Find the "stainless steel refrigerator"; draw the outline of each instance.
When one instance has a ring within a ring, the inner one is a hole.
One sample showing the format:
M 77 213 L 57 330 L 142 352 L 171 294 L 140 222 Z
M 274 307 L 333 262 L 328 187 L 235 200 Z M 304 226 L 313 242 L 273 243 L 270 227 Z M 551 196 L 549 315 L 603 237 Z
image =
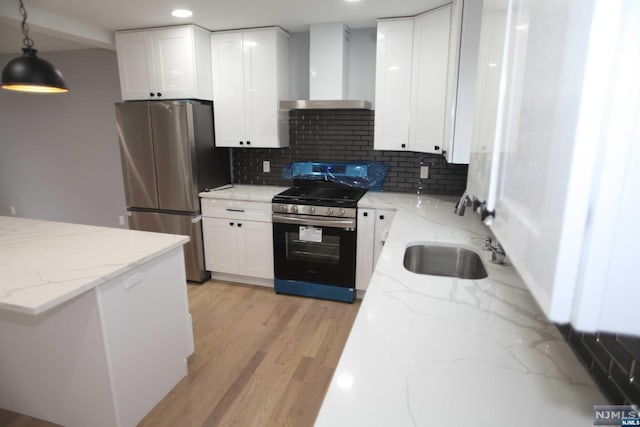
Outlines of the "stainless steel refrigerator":
M 186 276 L 189 281 L 202 282 L 208 279 L 209 275 L 204 266 L 204 260 L 199 192 L 230 183 L 230 155 L 228 149 L 214 147 L 213 115 L 212 103 L 207 101 L 179 100 L 175 101 L 129 101 L 115 104 L 126 198 L 130 229 L 188 235 L 191 240 L 185 247 Z

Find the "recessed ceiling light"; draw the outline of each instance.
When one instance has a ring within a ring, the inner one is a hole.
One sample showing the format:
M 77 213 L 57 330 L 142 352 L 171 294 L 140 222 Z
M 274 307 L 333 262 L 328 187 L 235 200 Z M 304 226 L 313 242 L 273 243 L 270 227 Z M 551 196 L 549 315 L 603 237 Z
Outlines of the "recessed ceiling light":
M 185 18 L 190 17 L 194 14 L 193 13 L 191 10 L 181 9 L 176 9 L 171 12 L 172 16 L 180 18 Z
M 344 0 L 347 2 L 357 2 L 361 0 L 359 0 Z

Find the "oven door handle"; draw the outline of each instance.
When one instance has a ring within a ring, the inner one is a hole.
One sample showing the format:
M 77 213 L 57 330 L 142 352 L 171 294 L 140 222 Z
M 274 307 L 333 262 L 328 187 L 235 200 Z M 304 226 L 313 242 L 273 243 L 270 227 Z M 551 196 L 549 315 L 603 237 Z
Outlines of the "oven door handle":
M 297 215 L 286 215 L 274 213 L 273 212 L 272 217 L 274 223 L 279 223 L 294 224 L 315 226 L 328 227 L 351 229 L 356 229 L 356 220 L 353 218 L 344 219 L 316 217 Z

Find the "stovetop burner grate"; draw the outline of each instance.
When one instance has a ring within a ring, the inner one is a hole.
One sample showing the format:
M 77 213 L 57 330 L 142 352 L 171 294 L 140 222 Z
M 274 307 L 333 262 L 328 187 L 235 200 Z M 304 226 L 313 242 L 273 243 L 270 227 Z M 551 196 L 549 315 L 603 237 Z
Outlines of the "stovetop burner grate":
M 273 203 L 307 204 L 311 204 L 321 206 L 335 206 L 356 207 L 358 201 L 367 191 L 363 189 L 340 186 L 329 186 L 323 185 L 318 187 L 308 186 L 294 186 L 280 193 L 273 198 Z

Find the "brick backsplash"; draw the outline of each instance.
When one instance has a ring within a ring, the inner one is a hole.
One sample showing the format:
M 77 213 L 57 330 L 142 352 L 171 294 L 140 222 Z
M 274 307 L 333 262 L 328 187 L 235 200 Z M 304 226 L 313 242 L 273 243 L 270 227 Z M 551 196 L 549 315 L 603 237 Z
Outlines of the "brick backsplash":
M 237 148 L 232 149 L 234 174 L 233 183 L 243 184 L 291 186 L 292 182 L 281 177 L 282 170 L 286 164 L 295 161 L 372 161 L 383 162 L 389 165 L 389 172 L 382 191 L 405 192 L 416 192 L 419 184 L 419 173 L 420 159 L 430 167 L 430 178 L 422 181 L 424 193 L 448 195 L 460 195 L 465 191 L 468 165 L 448 164 L 441 155 L 428 154 L 405 151 L 379 151 L 373 149 L 374 112 L 366 110 L 291 110 L 290 115 L 290 147 L 275 149 Z M 270 161 L 271 172 L 267 173 L 262 172 L 262 163 L 265 159 Z
M 558 328 L 607 398 L 614 404 L 629 404 L 640 405 L 640 337 L 635 337 L 616 334 L 604 333 L 591 334 L 578 332 L 568 325 L 559 325 Z

